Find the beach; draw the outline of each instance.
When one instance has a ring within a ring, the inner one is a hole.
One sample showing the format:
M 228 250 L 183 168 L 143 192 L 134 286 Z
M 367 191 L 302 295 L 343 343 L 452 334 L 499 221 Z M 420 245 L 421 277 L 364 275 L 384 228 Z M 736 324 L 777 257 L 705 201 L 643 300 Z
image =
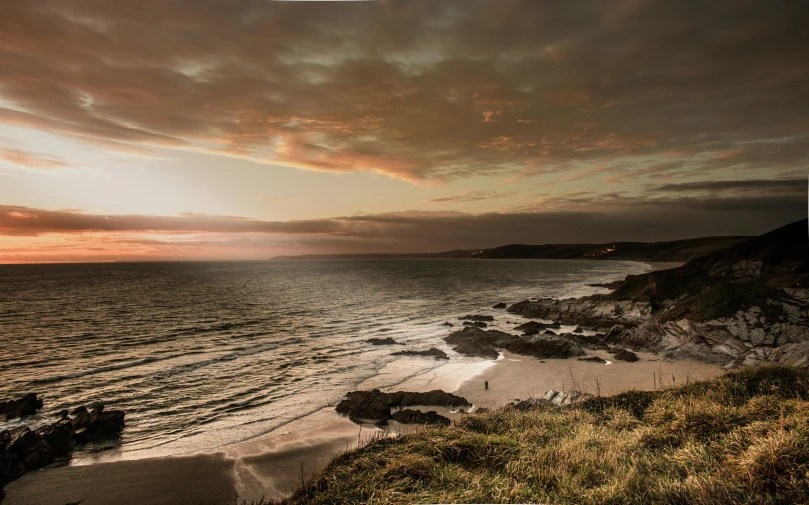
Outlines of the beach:
M 104 452 L 87 455 L 70 465 L 31 472 L 6 486 L 6 503 L 12 505 L 32 504 L 57 505 L 80 502 L 84 505 L 113 503 L 130 504 L 228 503 L 283 498 L 326 466 L 333 457 L 377 438 L 413 432 L 423 428 L 417 425 L 401 425 L 393 420 L 384 429 L 371 424 L 359 425 L 337 414 L 331 405 L 300 417 L 262 436 L 210 450 L 194 451 L 178 455 L 107 461 Z M 637 353 L 639 362 L 616 361 L 608 351 L 585 350 L 589 356 L 599 356 L 608 363 L 582 361 L 577 358 L 542 360 L 501 350 L 497 360 L 463 358 L 455 355 L 447 362 L 426 366 L 433 358 L 407 357 L 389 362 L 356 386 L 355 390 L 368 390 L 426 392 L 438 389 L 464 397 L 474 406 L 469 410 L 439 407 L 409 407 L 425 411 L 432 410 L 453 420 L 481 408 L 497 408 L 516 401 L 540 397 L 548 390 L 579 391 L 595 395 L 611 395 L 629 390 L 653 390 L 711 378 L 725 372 L 721 366 L 686 360 L 672 360 L 650 353 Z M 500 311 L 488 328 L 514 332 L 515 325 L 525 321 L 522 317 Z M 657 270 L 675 267 L 676 263 L 652 263 L 650 269 Z M 581 290 L 585 295 L 605 288 L 589 286 Z M 574 327 L 565 325 L 561 331 L 573 331 Z
M 212 453 L 62 467 L 32 472 L 6 486 L 7 497 L 4 503 L 11 505 L 33 504 L 56 505 L 81 501 L 83 505 L 114 503 L 125 504 L 233 503 L 235 499 L 257 500 L 261 498 L 276 499 L 288 495 L 305 479 L 324 468 L 332 457 L 377 437 L 418 430 L 413 426 L 401 426 L 394 422 L 385 430 L 369 425 L 358 425 L 337 415 L 331 407 L 306 417 L 267 436 L 223 448 Z M 416 392 L 443 389 L 465 397 L 477 408 L 497 408 L 512 401 L 541 396 L 547 390 L 569 391 L 574 389 L 593 394 L 610 395 L 628 390 L 651 390 L 715 377 L 725 372 L 721 367 L 700 362 L 668 360 L 654 354 L 638 353 L 640 361 L 605 364 L 580 361 L 576 358 L 541 360 L 504 352 L 500 359 L 468 364 L 447 363 L 424 374 L 413 377 L 390 389 Z M 422 407 L 452 418 L 466 414 L 433 407 Z M 609 359 L 608 352 L 589 352 Z M 489 381 L 489 389 L 484 389 L 484 381 Z

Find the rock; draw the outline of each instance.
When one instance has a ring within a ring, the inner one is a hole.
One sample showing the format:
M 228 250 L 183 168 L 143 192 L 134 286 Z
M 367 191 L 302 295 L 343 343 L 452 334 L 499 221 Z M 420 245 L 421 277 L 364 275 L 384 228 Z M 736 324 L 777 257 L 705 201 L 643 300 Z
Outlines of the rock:
M 572 332 L 578 334 L 583 333 L 583 329 L 581 327 L 577 326 Z
M 608 342 L 615 342 L 619 340 L 619 338 L 624 332 L 626 328 L 622 325 L 613 325 L 605 335 L 604 340 Z
M 636 326 L 648 318 L 651 313 L 651 306 L 648 302 L 622 301 L 607 300 L 602 296 L 596 295 L 591 297 L 561 300 L 548 298 L 536 300 L 527 300 L 512 305 L 506 310 L 511 313 L 534 319 L 554 320 L 562 324 L 572 324 L 589 327 L 611 326 L 617 324 Z
M 554 336 L 540 335 L 541 336 L 525 337 L 517 339 L 509 343 L 506 347 L 508 351 L 518 354 L 532 356 L 539 359 L 554 358 L 566 358 L 586 355 L 579 344 L 570 340 Z
M 564 406 L 573 405 L 584 401 L 592 397 L 592 395 L 575 391 L 569 392 L 562 392 L 551 390 L 545 393 L 542 398 L 532 398 L 525 400 L 519 401 L 513 404 L 514 408 L 521 411 L 525 411 L 537 409 L 546 406 Z
M 423 412 L 416 410 L 408 409 L 404 409 L 393 413 L 391 416 L 392 419 L 400 423 L 407 424 L 432 424 L 449 425 L 451 420 L 438 414 L 434 411 Z
M 597 356 L 592 356 L 590 357 L 582 358 L 578 358 L 578 361 L 582 361 L 599 363 L 603 364 L 607 361 Z
M 7 483 L 20 477 L 26 473 L 26 469 L 18 455 L 10 450 L 9 445 L 11 441 L 11 430 L 5 430 L 0 433 L 0 490 Z
M 578 343 L 584 347 L 594 350 L 606 350 L 609 346 L 602 341 L 603 336 L 602 334 L 588 335 L 572 333 L 565 333 L 558 335 L 562 338 L 566 338 Z
M 39 428 L 36 431 L 54 451 L 56 457 L 60 457 L 68 455 L 75 447 L 76 441 L 71 419 L 62 419 L 55 423 Z
M 33 393 L 29 393 L 18 399 L 9 401 L 0 402 L 0 422 L 8 420 L 32 415 L 42 408 L 42 400 L 38 398 L 37 394 Z
M 507 305 L 506 303 L 501 303 L 503 302 L 495 304 L 492 308 L 495 309 L 506 309 Z
M 391 416 L 391 411 L 386 394 L 382 393 L 378 390 L 374 390 L 370 392 L 351 392 L 346 395 L 346 399 L 341 401 L 336 407 L 336 411 L 341 414 L 349 416 L 352 421 L 356 422 L 360 419 L 378 420 L 381 419 L 387 420 Z
M 448 355 L 443 351 L 439 349 L 435 348 L 430 348 L 429 350 L 423 351 L 414 351 L 410 350 L 400 351 L 392 353 L 392 355 L 424 356 L 429 357 L 433 357 L 436 359 L 449 359 Z
M 80 429 L 84 427 L 91 422 L 93 418 L 92 414 L 88 411 L 86 407 L 80 406 L 72 411 L 73 418 L 72 419 L 72 424 L 75 429 Z
M 338 413 L 349 416 L 352 420 L 378 420 L 391 418 L 391 407 L 400 407 L 420 405 L 451 407 L 463 407 L 471 405 L 466 399 L 440 390 L 436 390 L 425 393 L 402 392 L 384 393 L 376 389 L 371 391 L 359 391 L 349 392 L 346 396 L 335 408 Z
M 24 426 L 20 426 L 9 431 L 9 436 L 8 441 L 5 445 L 7 451 L 15 455 L 24 466 L 27 472 L 29 471 L 41 468 L 52 462 L 56 456 L 54 451 L 45 441 L 42 436 L 35 432 Z
M 385 338 L 373 338 L 366 340 L 366 342 L 375 345 L 402 345 L 389 336 Z
M 473 327 L 465 327 L 461 330 L 453 332 L 443 339 L 449 344 L 454 346 L 453 350 L 464 355 L 488 358 L 497 358 L 499 354 L 496 349 L 502 349 L 510 342 L 518 338 L 517 336 L 495 330 L 484 330 Z
M 119 436 L 125 426 L 124 418 L 126 414 L 122 411 L 109 411 L 99 413 L 92 421 L 81 430 L 77 430 L 76 435 L 77 440 L 81 443 L 85 443 L 89 441 L 96 441 L 100 439 L 107 439 Z
M 593 395 L 588 394 L 576 391 L 566 392 L 562 392 L 551 390 L 545 393 L 543 400 L 554 405 L 572 405 L 593 397 Z
M 638 356 L 634 353 L 625 349 L 620 349 L 613 350 L 613 357 L 617 360 L 625 361 L 630 362 L 634 362 L 639 361 Z
M 449 322 L 445 322 L 440 325 L 442 326 L 448 327 L 452 327 L 455 326 L 451 323 Z
M 515 330 L 522 331 L 524 335 L 532 335 L 541 333 L 543 330 L 552 329 L 560 329 L 561 325 L 557 322 L 551 323 L 543 323 L 536 321 L 530 321 L 515 327 Z
M 72 425 L 74 429 L 77 442 L 82 444 L 87 442 L 110 438 L 119 435 L 125 426 L 124 418 L 126 414 L 122 411 L 104 411 L 104 404 L 94 404 L 92 412 L 83 407 L 75 409 L 76 414 L 72 420 Z
M 551 330 L 546 330 L 546 331 L 542 333 L 545 335 L 549 335 L 556 336 L 557 334 Z
M 477 321 L 482 322 L 494 322 L 494 317 L 490 315 L 467 315 L 465 316 L 459 317 L 459 320 Z
M 484 328 L 488 326 L 487 323 L 480 321 L 464 321 L 462 326 L 468 326 L 480 328 Z

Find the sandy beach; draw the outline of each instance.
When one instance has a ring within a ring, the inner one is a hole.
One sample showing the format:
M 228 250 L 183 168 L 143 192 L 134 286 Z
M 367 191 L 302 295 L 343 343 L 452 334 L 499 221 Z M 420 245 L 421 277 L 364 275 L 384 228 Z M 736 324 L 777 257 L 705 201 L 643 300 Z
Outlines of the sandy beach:
M 49 468 L 29 473 L 6 486 L 7 505 L 62 505 L 79 502 L 84 505 L 173 504 L 227 504 L 242 500 L 277 499 L 288 495 L 306 479 L 323 469 L 334 456 L 381 436 L 393 436 L 418 430 L 420 426 L 400 425 L 393 420 L 384 430 L 369 424 L 360 426 L 337 414 L 332 407 L 327 407 L 256 439 L 223 447 L 214 451 L 177 456 Z M 420 392 L 439 389 L 463 396 L 477 408 L 498 408 L 510 402 L 540 396 L 552 389 L 563 391 L 577 390 L 596 395 L 610 395 L 629 390 L 649 390 L 711 378 L 724 373 L 722 367 L 694 361 L 670 360 L 654 354 L 638 353 L 639 362 L 630 363 L 613 360 L 607 351 L 587 351 L 608 361 L 608 364 L 580 361 L 576 358 L 540 360 L 503 351 L 497 360 L 479 360 L 457 357 L 391 387 L 383 387 L 389 376 L 399 376 L 423 357 L 404 358 L 389 364 L 373 377 L 358 385 L 357 390 L 381 389 Z M 504 314 L 492 327 L 507 331 L 523 318 Z M 466 414 L 462 411 L 422 406 L 452 419 Z M 655 270 L 675 267 L 678 263 L 651 263 Z
M 225 447 L 212 454 L 199 454 L 46 469 L 29 473 L 6 487 L 8 505 L 38 504 L 57 505 L 81 501 L 83 505 L 119 504 L 204 504 L 233 503 L 235 499 L 281 498 L 294 490 L 300 482 L 322 469 L 332 457 L 382 434 L 393 435 L 418 429 L 393 422 L 384 432 L 372 425 L 359 426 L 339 416 L 329 407 L 258 439 Z M 426 391 L 437 389 L 456 392 L 478 407 L 495 408 L 516 400 L 539 396 L 548 390 L 579 390 L 593 394 L 609 395 L 632 389 L 647 390 L 711 378 L 725 372 L 721 367 L 698 362 L 668 360 L 654 354 L 638 353 L 640 361 L 633 363 L 615 361 L 610 364 L 586 362 L 575 359 L 540 360 L 504 352 L 500 360 L 466 363 L 447 363 L 396 386 L 393 390 Z M 429 406 L 421 410 L 434 410 L 453 419 L 463 414 Z M 610 360 L 609 352 L 592 351 L 588 353 Z M 372 379 L 358 389 L 373 388 Z M 489 390 L 484 389 L 484 381 L 489 381 Z

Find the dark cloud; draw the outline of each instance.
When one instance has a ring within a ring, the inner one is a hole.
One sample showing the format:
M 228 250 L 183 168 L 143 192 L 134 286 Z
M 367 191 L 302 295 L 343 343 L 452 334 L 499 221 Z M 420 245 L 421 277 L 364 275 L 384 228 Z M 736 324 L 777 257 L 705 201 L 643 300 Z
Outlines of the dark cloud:
M 720 180 L 693 182 L 661 185 L 656 187 L 648 188 L 653 192 L 678 193 L 709 192 L 745 192 L 768 193 L 778 192 L 791 193 L 801 196 L 806 195 L 809 180 L 803 179 L 765 180 Z
M 114 149 L 135 150 L 156 146 L 203 150 L 326 171 L 375 171 L 410 180 L 450 179 L 500 173 L 527 175 L 569 170 L 571 161 L 598 162 L 627 158 L 629 164 L 612 182 L 639 175 L 699 173 L 728 167 L 775 172 L 806 167 L 809 154 L 809 36 L 809 3 L 785 0 L 648 2 L 644 0 L 548 2 L 526 0 L 480 1 L 287 2 L 195 0 L 164 2 L 110 2 L 99 0 L 33 0 L 4 2 L 0 17 L 0 116 L 2 122 L 62 133 Z M 647 158 L 676 152 L 685 158 L 676 166 L 649 168 Z
M 510 213 L 471 214 L 456 212 L 402 212 L 348 216 L 302 221 L 273 222 L 246 218 L 188 213 L 177 216 L 112 215 L 87 214 L 80 211 L 54 211 L 15 206 L 0 206 L 0 236 L 27 237 L 31 240 L 57 236 L 89 241 L 104 247 L 136 244 L 140 247 L 157 245 L 171 249 L 173 258 L 187 253 L 190 258 L 195 248 L 215 246 L 229 251 L 232 259 L 234 250 L 258 258 L 274 254 L 328 252 L 408 252 L 490 247 L 511 243 L 567 243 L 670 240 L 713 235 L 757 235 L 806 216 L 807 186 L 801 192 L 796 181 L 761 181 L 755 194 L 715 193 L 698 197 L 690 196 L 690 191 L 746 189 L 755 182 L 717 181 L 682 188 L 675 185 L 659 186 L 657 193 L 663 196 L 641 200 L 618 192 L 606 195 L 581 192 L 550 198 Z

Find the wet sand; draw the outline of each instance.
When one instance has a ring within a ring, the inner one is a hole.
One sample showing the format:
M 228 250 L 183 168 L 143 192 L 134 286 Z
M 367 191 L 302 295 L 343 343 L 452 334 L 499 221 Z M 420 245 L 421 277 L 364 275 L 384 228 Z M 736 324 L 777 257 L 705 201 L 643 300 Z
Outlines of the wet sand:
M 137 504 L 232 504 L 236 498 L 233 463 L 220 454 L 189 457 L 159 458 L 47 469 L 31 472 L 7 485 L 5 489 L 7 496 L 3 501 L 3 505 L 62 505 L 79 502 L 83 505 Z

